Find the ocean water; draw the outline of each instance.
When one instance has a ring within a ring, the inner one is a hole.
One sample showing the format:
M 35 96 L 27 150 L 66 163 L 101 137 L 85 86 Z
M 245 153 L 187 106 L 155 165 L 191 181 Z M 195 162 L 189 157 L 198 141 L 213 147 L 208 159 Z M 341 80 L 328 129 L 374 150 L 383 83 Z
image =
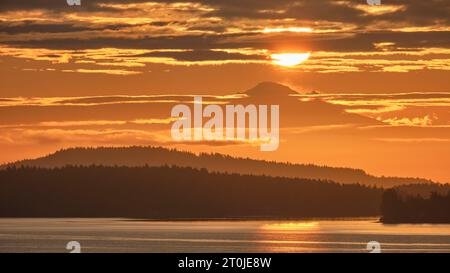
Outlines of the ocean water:
M 217 220 L 211 221 L 150 221 L 126 219 L 72 219 L 36 218 L 21 219 L 3 218 L 0 222 L 0 252 L 70 252 L 65 248 L 69 241 L 78 241 L 83 252 L 214 252 L 368 252 L 367 245 L 370 241 L 379 242 L 382 252 L 450 252 L 450 224 L 409 224 L 387 225 L 380 223 L 375 219 L 296 220 L 262 221 Z

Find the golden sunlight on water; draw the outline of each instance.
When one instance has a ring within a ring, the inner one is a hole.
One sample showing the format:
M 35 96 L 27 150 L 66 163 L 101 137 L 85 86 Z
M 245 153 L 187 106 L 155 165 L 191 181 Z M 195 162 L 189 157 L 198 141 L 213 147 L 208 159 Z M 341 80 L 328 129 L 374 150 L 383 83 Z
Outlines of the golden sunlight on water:
M 0 252 L 67 252 L 65 247 L 68 241 L 76 241 L 80 243 L 82 252 L 167 252 L 172 253 L 195 252 L 235 252 L 240 253 L 251 252 L 255 253 L 274 252 L 367 252 L 367 242 L 376 241 L 380 243 L 382 252 L 450 252 L 450 225 L 417 224 L 385 225 L 374 219 L 303 220 L 275 221 L 245 221 L 227 220 L 205 221 L 153 221 L 126 219 L 69 218 L 65 219 L 39 218 L 28 219 L 14 218 L 2 218 L 0 222 Z
M 316 229 L 318 226 L 318 222 L 289 222 L 287 223 L 279 223 L 265 224 L 261 226 L 261 229 L 265 230 L 286 231 L 304 230 L 308 230 L 310 231 Z

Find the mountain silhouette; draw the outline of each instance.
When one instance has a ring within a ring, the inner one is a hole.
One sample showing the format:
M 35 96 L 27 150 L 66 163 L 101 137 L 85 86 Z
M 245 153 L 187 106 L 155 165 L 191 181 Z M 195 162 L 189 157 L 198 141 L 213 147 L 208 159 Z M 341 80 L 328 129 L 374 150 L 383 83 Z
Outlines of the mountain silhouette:
M 45 122 L 49 121 L 56 122 L 87 120 L 119 120 L 130 121 L 141 119 L 166 119 L 174 106 L 181 103 L 193 106 L 192 96 L 174 95 L 159 95 L 157 96 L 117 96 L 70 98 L 61 99 L 55 102 L 55 107 L 43 107 L 35 105 L 7 108 L 0 108 L 0 123 L 7 124 L 28 124 Z M 238 104 L 247 105 L 251 104 L 258 105 L 271 105 L 275 104 L 280 106 L 280 127 L 288 127 L 315 126 L 351 124 L 364 126 L 384 124 L 380 121 L 354 113 L 347 113 L 345 106 L 330 103 L 318 98 L 311 98 L 307 101 L 298 97 L 299 93 L 281 84 L 270 82 L 263 82 L 243 92 L 230 92 L 227 98 L 204 95 L 202 100 L 217 104 L 225 110 L 224 103 L 238 105 Z
M 288 87 L 278 83 L 270 82 L 262 82 L 248 90 L 237 94 L 245 96 L 230 101 L 229 103 L 247 105 L 252 104 L 273 105 L 275 104 L 280 106 L 280 123 L 282 127 L 293 127 L 306 126 L 350 124 L 355 125 L 379 125 L 383 123 L 375 119 L 346 111 L 345 107 L 326 102 L 320 99 L 300 100 L 298 96 L 300 93 Z
M 278 83 L 272 82 L 261 82 L 254 87 L 242 93 L 252 98 L 257 97 L 273 98 L 280 97 L 287 97 L 287 96 L 299 94 L 299 93 L 284 85 Z
M 359 169 L 328 167 L 309 164 L 296 164 L 266 161 L 247 158 L 232 157 L 227 155 L 202 153 L 198 154 L 159 147 L 135 147 L 109 147 L 87 148 L 73 148 L 61 150 L 47 156 L 30 160 L 24 160 L 2 166 L 2 168 L 14 166 L 24 166 L 50 168 L 61 167 L 68 165 L 87 166 L 93 165 L 134 167 L 139 166 L 159 166 L 170 165 L 182 167 L 204 168 L 210 171 L 225 173 L 231 173 L 274 176 L 296 178 L 302 178 L 334 181 L 339 183 L 348 184 L 360 183 L 360 184 L 387 188 L 400 185 L 430 183 L 434 181 L 418 178 L 386 177 L 379 177 L 371 175 Z

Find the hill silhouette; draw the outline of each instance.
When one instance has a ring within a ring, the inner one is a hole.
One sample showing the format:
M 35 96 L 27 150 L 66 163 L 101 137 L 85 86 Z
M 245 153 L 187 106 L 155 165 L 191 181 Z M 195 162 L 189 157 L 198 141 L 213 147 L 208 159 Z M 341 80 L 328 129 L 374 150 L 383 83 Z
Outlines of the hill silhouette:
M 306 164 L 296 164 L 258 160 L 247 158 L 233 157 L 221 154 L 208 154 L 204 153 L 198 154 L 159 147 L 135 147 L 110 147 L 88 148 L 73 148 L 61 150 L 47 156 L 35 159 L 19 161 L 1 167 L 5 168 L 11 166 L 26 166 L 50 168 L 61 167 L 68 165 L 90 166 L 88 165 L 123 166 L 133 167 L 140 166 L 155 166 L 172 165 L 181 167 L 204 168 L 210 171 L 242 174 L 261 175 L 326 180 L 347 184 L 359 183 L 365 185 L 387 188 L 407 184 L 415 184 L 432 183 L 432 181 L 418 178 L 386 177 L 379 177 L 371 175 L 359 169 L 329 167 Z
M 119 217 L 161 219 L 259 218 L 341 217 L 379 216 L 379 207 L 383 190 L 360 185 L 341 185 L 334 182 L 276 177 L 213 173 L 207 171 L 189 168 L 171 167 L 107 167 L 101 166 L 79 167 L 66 166 L 62 168 L 48 169 L 26 167 L 18 168 L 12 167 L 0 171 L 0 217 Z

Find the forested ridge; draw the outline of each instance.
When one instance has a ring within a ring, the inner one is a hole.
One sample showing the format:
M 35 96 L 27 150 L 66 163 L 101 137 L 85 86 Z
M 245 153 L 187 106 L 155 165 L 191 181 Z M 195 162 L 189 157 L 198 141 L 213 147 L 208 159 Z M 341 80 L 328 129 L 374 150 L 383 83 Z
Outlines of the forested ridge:
M 185 167 L 166 166 L 158 167 L 67 166 L 61 168 L 11 167 L 0 171 L 0 216 L 5 217 L 130 217 L 160 219 L 197 218 L 251 218 L 343 217 L 378 216 L 382 193 L 382 189 L 355 184 L 340 184 L 328 181 L 209 172 L 205 169 L 196 169 Z
M 381 220 L 385 223 L 450 223 L 450 192 L 442 193 L 435 191 L 426 196 L 416 195 L 404 195 L 400 192 L 394 189 L 390 189 L 383 192 L 382 207 L 381 205 L 382 216 Z
M 348 184 L 361 184 L 386 188 L 413 183 L 418 184 L 432 183 L 432 181 L 419 178 L 373 176 L 360 169 L 337 167 L 321 166 L 310 164 L 297 164 L 286 162 L 277 162 L 235 157 L 216 153 L 203 153 L 199 154 L 160 147 L 150 147 L 135 146 L 131 147 L 108 147 L 86 148 L 72 148 L 61 150 L 47 156 L 35 159 L 19 161 L 3 166 L 3 168 L 10 166 L 32 166 L 49 168 L 62 167 L 69 165 L 80 165 L 127 166 L 131 167 L 140 166 L 156 166 L 173 165 L 181 167 L 204 168 L 210 171 L 258 175 L 281 176 L 287 177 L 328 180 Z

